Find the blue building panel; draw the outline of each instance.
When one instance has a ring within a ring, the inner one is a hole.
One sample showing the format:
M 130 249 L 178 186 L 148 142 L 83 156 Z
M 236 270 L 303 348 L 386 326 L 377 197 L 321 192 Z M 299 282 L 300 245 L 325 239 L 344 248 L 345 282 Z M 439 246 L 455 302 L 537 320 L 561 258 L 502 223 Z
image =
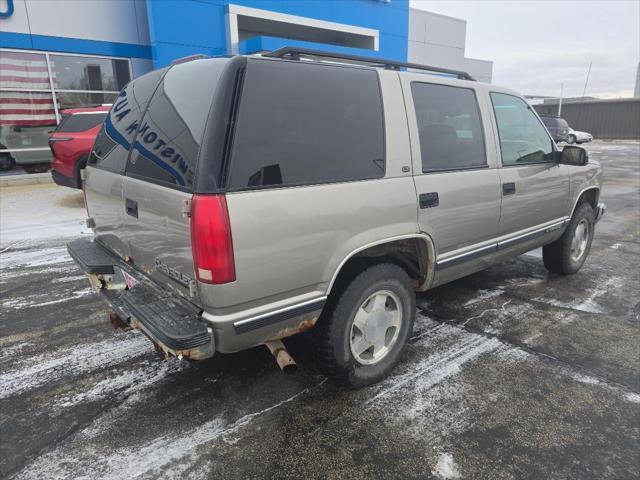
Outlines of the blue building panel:
M 151 44 L 155 68 L 167 65 L 177 58 L 202 53 L 209 55 L 216 55 L 230 53 L 227 37 L 226 15 L 230 4 L 296 16 L 377 30 L 379 37 L 379 47 L 377 51 L 337 45 L 275 37 L 270 35 L 258 35 L 239 43 L 240 53 L 249 53 L 277 48 L 284 45 L 305 46 L 332 51 L 358 54 L 405 61 L 407 57 L 409 5 L 408 0 L 250 0 L 146 0 Z

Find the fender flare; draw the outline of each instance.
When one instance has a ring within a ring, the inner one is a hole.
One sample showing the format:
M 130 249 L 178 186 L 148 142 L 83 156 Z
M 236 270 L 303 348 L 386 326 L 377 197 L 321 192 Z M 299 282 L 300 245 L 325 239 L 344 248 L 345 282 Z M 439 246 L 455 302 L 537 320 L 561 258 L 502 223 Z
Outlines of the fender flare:
M 424 232 L 390 237 L 378 240 L 362 246 L 355 249 L 343 258 L 334 272 L 327 288 L 326 295 L 329 295 L 337 278 L 343 267 L 350 259 L 359 253 L 372 247 L 394 242 L 399 240 L 416 239 L 421 240 L 425 246 L 427 251 L 427 256 L 425 264 L 426 277 L 424 282 L 418 286 L 418 290 L 423 291 L 428 289 L 432 283 L 435 272 L 435 246 L 430 236 Z
M 579 194 L 576 197 L 574 202 L 573 207 L 570 213 L 569 218 L 572 218 L 575 211 L 577 207 L 578 202 L 584 193 L 588 191 L 589 190 L 596 190 L 596 205 L 597 203 L 599 198 L 600 192 L 600 187 L 597 185 L 589 185 L 581 190 Z

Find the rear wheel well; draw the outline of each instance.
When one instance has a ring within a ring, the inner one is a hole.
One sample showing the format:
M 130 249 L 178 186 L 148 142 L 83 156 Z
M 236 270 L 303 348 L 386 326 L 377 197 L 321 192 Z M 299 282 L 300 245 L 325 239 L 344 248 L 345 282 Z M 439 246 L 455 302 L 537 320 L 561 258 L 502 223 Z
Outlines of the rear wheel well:
M 425 241 L 419 238 L 408 238 L 375 245 L 358 252 L 348 259 L 341 267 L 336 278 L 331 287 L 329 294 L 342 291 L 358 274 L 371 266 L 382 263 L 389 263 L 397 265 L 404 270 L 417 288 L 427 280 L 429 271 L 428 261 L 429 257 L 429 251 Z

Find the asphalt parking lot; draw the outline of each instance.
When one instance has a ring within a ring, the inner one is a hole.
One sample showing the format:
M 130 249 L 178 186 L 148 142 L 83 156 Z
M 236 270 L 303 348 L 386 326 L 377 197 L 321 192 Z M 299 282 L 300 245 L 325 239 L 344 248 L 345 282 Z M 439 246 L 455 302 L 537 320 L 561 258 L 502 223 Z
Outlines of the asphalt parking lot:
M 134 332 L 114 332 L 109 325 L 108 311 L 66 254 L 65 241 L 82 234 L 82 194 L 50 184 L 2 189 L 0 353 L 0 477 L 27 479 L 76 478 L 342 478 L 633 479 L 640 474 L 640 142 L 595 142 L 587 147 L 592 157 L 604 164 L 605 182 L 602 197 L 609 209 L 597 227 L 590 258 L 579 274 L 564 278 L 546 273 L 539 250 L 421 295 L 415 331 L 400 366 L 383 383 L 354 392 L 335 387 L 317 371 L 304 338 L 287 342 L 301 369 L 292 376 L 282 375 L 265 347 L 194 364 L 158 358 L 147 339 Z

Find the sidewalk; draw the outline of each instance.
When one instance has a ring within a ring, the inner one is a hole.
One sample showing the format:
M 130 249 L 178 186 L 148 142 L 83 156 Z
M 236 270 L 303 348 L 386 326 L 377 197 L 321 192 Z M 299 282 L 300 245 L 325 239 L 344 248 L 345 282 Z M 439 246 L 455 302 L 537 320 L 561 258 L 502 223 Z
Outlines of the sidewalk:
M 4 187 L 28 185 L 43 184 L 54 183 L 50 172 L 45 172 L 43 173 L 38 173 L 10 174 L 0 175 L 0 187 L 4 188 Z

